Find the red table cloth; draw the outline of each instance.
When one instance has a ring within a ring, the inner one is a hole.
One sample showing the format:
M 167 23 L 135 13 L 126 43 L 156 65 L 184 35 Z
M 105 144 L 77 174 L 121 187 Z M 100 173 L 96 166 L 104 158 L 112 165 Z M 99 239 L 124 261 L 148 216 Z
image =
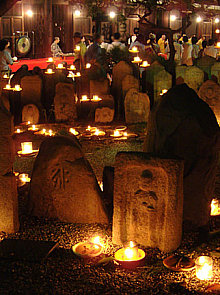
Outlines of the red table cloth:
M 16 72 L 21 66 L 25 64 L 28 66 L 28 70 L 33 70 L 33 68 L 37 66 L 41 68 L 42 69 L 46 69 L 49 64 L 48 61 L 47 63 L 48 58 L 42 58 L 40 59 L 22 59 L 17 62 L 16 62 L 12 65 L 10 67 L 12 70 L 12 72 Z M 56 66 L 60 63 L 64 61 L 68 63 L 66 64 L 73 64 L 74 58 L 73 56 L 69 57 L 59 58 L 54 58 L 54 59 Z

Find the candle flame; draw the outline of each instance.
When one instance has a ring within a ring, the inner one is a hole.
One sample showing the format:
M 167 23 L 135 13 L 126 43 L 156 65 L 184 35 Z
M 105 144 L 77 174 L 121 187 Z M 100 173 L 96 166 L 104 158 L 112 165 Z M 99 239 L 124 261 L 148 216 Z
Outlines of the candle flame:
M 29 126 L 31 122 L 29 121 L 27 123 Z
M 209 215 L 214 216 L 220 215 L 220 203 L 217 199 L 213 199 L 211 203 L 211 214 Z
M 91 130 L 91 126 L 89 124 L 86 130 L 89 131 Z
M 114 136 L 120 136 L 120 132 L 118 130 L 114 130 Z
M 89 63 L 86 64 L 86 69 L 87 69 L 91 68 L 91 64 Z
M 50 128 L 49 132 L 49 136 L 52 136 L 53 134 L 52 130 Z
M 206 280 L 211 278 L 212 276 L 212 265 L 210 265 L 207 263 L 206 263 L 200 268 L 202 269 L 197 270 L 196 274 L 197 278 L 199 278 L 201 280 Z
M 26 154 L 34 152 L 33 151 L 32 146 L 32 142 L 23 142 L 22 144 L 21 142 L 22 152 L 22 153 Z
M 21 131 L 19 128 L 15 131 L 18 133 L 22 132 Z

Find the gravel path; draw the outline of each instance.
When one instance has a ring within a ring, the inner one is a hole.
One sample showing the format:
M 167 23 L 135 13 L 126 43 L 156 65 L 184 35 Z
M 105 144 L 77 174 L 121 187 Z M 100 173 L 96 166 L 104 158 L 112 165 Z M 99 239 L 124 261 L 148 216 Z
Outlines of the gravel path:
M 23 259 L 1 252 L 0 246 L 0 294 L 90 294 L 185 294 L 204 294 L 207 287 L 216 283 L 220 284 L 220 252 L 218 252 L 220 245 L 218 237 L 205 244 L 198 244 L 198 233 L 189 233 L 184 235 L 181 247 L 174 253 L 183 254 L 192 258 L 205 254 L 211 255 L 214 260 L 214 271 L 213 278 L 207 282 L 200 281 L 195 275 L 195 270 L 187 272 L 172 272 L 164 267 L 162 261 L 168 254 L 161 253 L 158 249 L 140 247 L 146 251 L 146 261 L 144 266 L 133 270 L 126 270 L 117 265 L 112 261 L 104 265 L 97 264 L 100 258 L 85 261 L 75 256 L 71 250 L 72 245 L 98 235 L 104 240 L 105 245 L 104 256 L 112 256 L 119 247 L 112 244 L 111 235 L 111 225 L 107 226 L 80 224 L 70 224 L 30 217 L 25 214 L 26 206 L 28 199 L 28 185 L 20 190 L 19 199 L 20 221 L 21 227 L 19 232 L 12 235 L 0 234 L 0 240 L 7 238 L 27 240 L 59 242 L 59 248 L 53 251 L 46 260 L 33 261 L 23 253 Z M 102 180 L 102 172 L 105 165 L 113 165 L 115 156 L 118 151 L 141 151 L 143 143 L 140 139 L 123 142 L 101 141 L 81 141 L 82 147 L 96 174 L 98 180 Z M 16 168 L 22 172 L 31 171 L 34 159 L 23 161 L 19 158 L 15 164 Z

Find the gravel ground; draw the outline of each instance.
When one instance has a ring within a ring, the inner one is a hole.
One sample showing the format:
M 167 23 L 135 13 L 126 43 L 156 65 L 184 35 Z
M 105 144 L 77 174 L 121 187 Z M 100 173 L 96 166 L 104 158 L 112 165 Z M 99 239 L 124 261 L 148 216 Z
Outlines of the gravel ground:
M 111 225 L 107 226 L 82 224 L 69 224 L 26 216 L 26 205 L 28 201 L 28 186 L 24 186 L 19 192 L 20 231 L 12 235 L 0 234 L 0 241 L 6 238 L 27 240 L 59 242 L 59 248 L 55 250 L 44 260 L 39 259 L 34 261 L 26 256 L 24 250 L 23 259 L 0 252 L 0 294 L 162 294 L 204 294 L 208 286 L 215 284 L 220 284 L 220 245 L 218 237 L 206 243 L 198 244 L 198 233 L 185 233 L 181 246 L 175 253 L 182 254 L 192 258 L 206 254 L 211 255 L 214 260 L 214 271 L 213 278 L 207 282 L 200 281 L 195 275 L 195 270 L 187 272 L 174 272 L 164 268 L 162 260 L 169 255 L 163 253 L 156 249 L 140 247 L 146 251 L 146 258 L 145 265 L 134 270 L 125 270 L 111 260 L 105 264 L 98 264 L 100 258 L 112 256 L 119 247 L 112 244 L 111 235 Z M 98 180 L 101 180 L 104 166 L 114 164 L 114 158 L 117 152 L 123 150 L 142 150 L 143 141 L 139 138 L 125 142 L 103 141 L 81 140 L 82 147 L 96 174 Z M 84 260 L 75 256 L 71 250 L 72 245 L 98 235 L 103 239 L 105 246 L 104 254 L 100 257 L 90 260 Z M 15 163 L 16 170 L 22 172 L 31 172 L 34 159 L 25 159 L 18 158 Z

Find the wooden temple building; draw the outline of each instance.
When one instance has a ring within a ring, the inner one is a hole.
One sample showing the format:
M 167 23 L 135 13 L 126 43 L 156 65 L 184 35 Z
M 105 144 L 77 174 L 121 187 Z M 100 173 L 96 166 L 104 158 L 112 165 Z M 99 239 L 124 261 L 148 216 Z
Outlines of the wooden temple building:
M 96 31 L 95 27 L 96 19 L 89 16 L 83 1 L 69 0 L 0 0 L 0 38 L 8 38 L 11 42 L 13 55 L 29 58 L 35 58 L 46 57 L 50 55 L 50 46 L 55 36 L 59 36 L 61 41 L 60 46 L 64 52 L 73 52 L 73 36 L 74 32 L 78 31 L 87 36 L 91 35 Z M 169 27 L 173 30 L 183 27 L 184 15 L 191 15 L 191 26 L 187 29 L 186 33 L 190 35 L 197 33 L 198 37 L 205 34 L 209 38 L 215 36 L 215 30 L 220 24 L 214 22 L 216 15 L 220 14 L 220 1 L 213 0 L 205 1 L 192 1 L 194 10 L 200 13 L 203 18 L 202 23 L 193 22 L 194 14 L 187 7 L 184 0 L 179 0 L 180 6 L 174 4 L 179 1 L 170 1 L 171 4 L 159 13 L 160 19 L 158 24 L 158 10 L 157 15 L 153 14 L 149 17 L 150 21 L 159 26 Z M 138 15 L 143 14 L 143 10 L 139 9 L 137 11 L 130 9 L 130 14 L 126 15 L 126 20 L 122 21 L 118 18 L 110 19 L 107 14 L 107 8 L 99 18 L 100 31 L 105 37 L 107 41 L 111 34 L 117 31 L 124 33 L 127 36 L 132 35 L 134 28 L 139 26 L 139 20 Z M 123 14 L 130 4 L 132 8 L 134 0 L 128 0 L 126 6 L 120 6 L 119 3 L 126 2 L 122 0 L 112 1 L 107 0 L 107 5 L 111 5 L 117 3 L 116 6 L 117 13 Z M 170 15 L 176 15 L 175 21 L 170 20 Z M 18 50 L 18 45 L 21 38 L 23 39 Z M 80 11 L 80 15 L 76 15 L 76 10 Z M 218 38 L 218 36 L 213 37 Z

